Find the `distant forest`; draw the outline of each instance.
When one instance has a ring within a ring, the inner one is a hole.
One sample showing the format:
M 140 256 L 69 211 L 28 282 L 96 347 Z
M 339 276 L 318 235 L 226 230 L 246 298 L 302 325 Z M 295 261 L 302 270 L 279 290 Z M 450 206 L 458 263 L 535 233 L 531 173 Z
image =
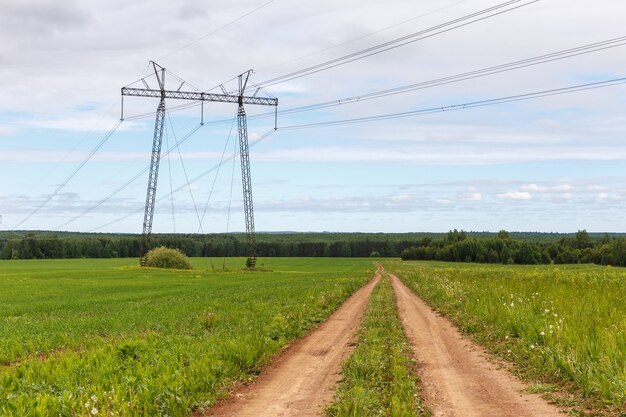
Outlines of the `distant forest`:
M 405 260 L 429 260 L 465 262 L 519 264 L 562 264 L 593 263 L 603 265 L 626 266 L 626 234 L 593 234 L 583 230 L 573 234 L 501 232 L 496 233 L 453 231 L 446 233 L 405 233 L 399 234 L 375 233 L 257 233 L 257 253 L 259 257 L 400 257 Z M 0 232 L 0 259 L 108 258 L 139 258 L 141 236 L 128 234 L 97 234 L 36 231 L 32 232 Z M 150 247 L 164 246 L 179 249 L 191 257 L 218 257 L 247 256 L 246 234 L 226 234 L 153 234 L 150 241 Z

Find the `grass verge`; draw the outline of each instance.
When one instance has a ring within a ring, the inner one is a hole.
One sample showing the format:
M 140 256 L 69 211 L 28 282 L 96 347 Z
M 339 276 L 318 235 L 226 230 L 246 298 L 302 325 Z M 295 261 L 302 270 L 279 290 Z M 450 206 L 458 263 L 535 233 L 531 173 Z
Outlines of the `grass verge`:
M 334 401 L 327 410 L 327 416 L 332 417 L 391 416 L 395 417 L 426 416 L 430 415 L 417 395 L 417 379 L 412 370 L 414 363 L 412 362 L 410 345 L 404 333 L 397 312 L 392 288 L 388 278 L 384 276 L 372 293 L 358 337 L 358 342 L 355 352 L 346 362 L 342 370 L 343 378 L 336 392 Z

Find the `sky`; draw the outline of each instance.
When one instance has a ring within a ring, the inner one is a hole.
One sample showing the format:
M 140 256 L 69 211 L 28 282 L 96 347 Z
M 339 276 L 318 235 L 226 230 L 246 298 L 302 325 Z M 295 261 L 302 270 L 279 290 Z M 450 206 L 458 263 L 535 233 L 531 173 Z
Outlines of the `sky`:
M 626 6 L 622 0 L 528 0 L 510 4 L 516 9 L 421 39 L 383 52 L 275 85 L 267 81 L 441 25 L 504 2 L 496 0 L 352 0 L 307 2 L 292 0 L 108 0 L 0 0 L 0 230 L 38 230 L 141 233 L 157 99 L 128 97 L 124 101 L 124 121 L 117 127 L 121 114 L 121 86 L 157 87 L 150 60 L 166 68 L 166 89 L 194 91 L 235 91 L 236 76 L 252 68 L 250 82 L 264 87 L 256 94 L 279 99 L 277 131 L 271 107 L 247 105 L 256 231 L 411 232 L 444 232 L 455 228 L 475 231 L 626 232 L 626 84 L 475 108 L 464 104 L 626 77 L 626 45 L 505 72 L 364 101 L 368 93 L 430 81 L 626 36 Z M 195 102 L 168 100 L 153 233 L 233 232 L 245 230 L 240 167 L 237 152 L 236 104 L 206 103 L 202 111 Z M 321 123 L 424 110 L 440 110 L 356 123 L 314 126 Z M 285 110 L 326 102 L 340 105 L 291 114 Z

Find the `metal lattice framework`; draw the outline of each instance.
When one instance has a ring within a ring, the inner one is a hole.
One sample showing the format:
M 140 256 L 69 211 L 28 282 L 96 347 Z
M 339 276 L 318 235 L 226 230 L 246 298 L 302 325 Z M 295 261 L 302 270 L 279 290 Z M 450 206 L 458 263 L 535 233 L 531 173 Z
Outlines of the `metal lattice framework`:
M 173 99 L 232 103 L 238 103 L 238 111 L 237 115 L 242 175 L 242 181 L 248 253 L 246 266 L 250 268 L 256 266 L 256 243 L 249 150 L 246 114 L 244 104 L 265 105 L 277 107 L 279 100 L 275 98 L 257 97 L 259 89 L 251 96 L 244 95 L 252 69 L 238 76 L 239 88 L 238 94 L 219 94 L 199 92 L 180 91 L 181 85 L 178 90 L 165 90 L 165 69 L 157 64 L 151 61 L 160 89 L 151 89 L 142 78 L 146 88 L 139 88 L 123 87 L 121 91 L 122 97 L 127 96 L 159 98 L 160 102 L 157 108 L 145 209 L 141 245 L 141 254 L 140 261 L 141 265 L 145 266 L 145 256 L 149 248 L 149 240 L 151 235 L 154 212 L 165 115 L 165 98 Z M 123 119 L 123 102 L 122 104 L 122 121 Z
M 238 134 L 239 138 L 243 194 L 246 229 L 248 248 L 248 256 L 246 266 L 250 268 L 255 267 L 256 263 L 256 243 L 254 217 L 251 175 L 249 153 L 249 145 L 247 129 L 247 121 L 245 109 L 243 105 L 244 93 L 251 70 L 239 76 L 239 90 L 240 92 L 237 118 L 238 122 Z
M 239 103 L 239 95 L 232 95 L 211 93 L 164 90 L 163 93 L 165 98 L 172 99 L 218 102 L 231 103 Z M 161 91 L 157 90 L 150 90 L 127 87 L 123 87 L 121 91 L 124 96 L 148 97 L 159 98 L 161 97 Z M 250 96 L 243 96 L 243 103 L 247 104 L 264 105 L 277 106 L 277 98 L 270 98 Z

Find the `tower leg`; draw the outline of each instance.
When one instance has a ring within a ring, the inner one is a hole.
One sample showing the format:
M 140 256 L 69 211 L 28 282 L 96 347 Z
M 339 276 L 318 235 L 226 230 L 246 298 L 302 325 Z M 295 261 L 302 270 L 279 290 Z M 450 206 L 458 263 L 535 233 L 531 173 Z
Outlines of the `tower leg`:
M 254 217 L 251 178 L 249 153 L 249 149 L 246 114 L 243 105 L 240 103 L 237 116 L 241 163 L 244 206 L 246 229 L 248 248 L 248 257 L 246 263 L 247 268 L 254 268 L 256 265 L 256 243 Z
M 146 255 L 149 249 L 149 241 L 152 229 L 158 176 L 164 124 L 165 114 L 165 100 L 162 98 L 157 109 L 154 132 L 148 183 L 147 190 L 144 216 L 140 254 L 140 265 L 145 267 L 146 259 Z

